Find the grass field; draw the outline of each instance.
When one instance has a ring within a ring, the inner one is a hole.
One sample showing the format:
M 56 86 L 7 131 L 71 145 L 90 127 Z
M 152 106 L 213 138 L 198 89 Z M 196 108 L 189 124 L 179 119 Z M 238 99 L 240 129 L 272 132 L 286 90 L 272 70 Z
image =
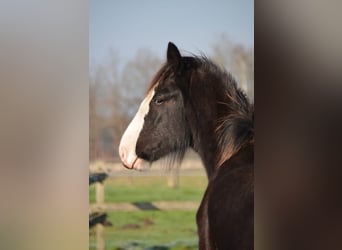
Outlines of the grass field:
M 197 237 L 195 219 L 195 211 L 139 211 L 135 212 L 108 212 L 109 217 L 107 218 L 113 223 L 113 227 L 105 227 L 105 241 L 106 249 L 147 249 L 152 247 L 160 249 L 197 249 Z M 90 235 L 90 249 L 95 249 L 95 235 Z
M 172 189 L 167 186 L 167 177 L 161 176 L 152 177 L 148 176 L 131 177 L 122 177 L 112 178 L 105 181 L 105 203 L 120 202 L 168 201 L 200 201 L 203 195 L 207 182 L 207 176 L 180 176 L 179 187 L 175 189 Z M 89 195 L 90 203 L 95 203 L 95 187 L 92 185 L 89 189 Z
M 110 227 L 105 227 L 105 241 L 106 249 L 115 250 L 123 249 L 128 250 L 191 250 L 198 249 L 197 242 L 197 229 L 195 220 L 196 210 L 192 211 L 155 211 L 107 212 L 109 221 L 114 225 Z M 150 177 L 148 176 L 141 176 L 137 177 L 119 177 L 105 181 L 105 203 L 126 202 L 142 202 L 165 201 L 196 201 L 200 202 L 207 184 L 206 176 L 181 176 L 178 188 L 172 189 L 167 186 L 167 177 L 163 176 Z M 92 230 L 90 232 L 90 249 L 95 249 L 95 236 Z M 92 185 L 89 190 L 89 195 L 91 204 L 95 201 L 95 191 Z

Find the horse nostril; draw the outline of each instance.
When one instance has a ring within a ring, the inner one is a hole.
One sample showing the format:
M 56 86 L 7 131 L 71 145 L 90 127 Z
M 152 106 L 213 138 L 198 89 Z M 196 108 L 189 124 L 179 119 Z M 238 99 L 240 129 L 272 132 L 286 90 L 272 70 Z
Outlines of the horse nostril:
M 129 152 L 127 148 L 125 147 L 120 147 L 119 150 L 119 155 L 121 159 L 122 164 L 125 168 L 130 169 L 132 169 L 133 165 L 132 167 L 129 163 L 128 155 L 129 157 Z

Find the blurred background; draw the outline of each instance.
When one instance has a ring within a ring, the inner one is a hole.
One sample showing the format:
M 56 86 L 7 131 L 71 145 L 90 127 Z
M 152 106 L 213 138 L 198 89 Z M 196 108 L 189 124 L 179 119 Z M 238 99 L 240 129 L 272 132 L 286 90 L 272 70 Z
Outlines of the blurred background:
M 89 98 L 90 135 L 89 142 L 90 172 L 93 181 L 89 188 L 90 206 L 90 249 L 198 249 L 195 215 L 207 184 L 207 179 L 201 161 L 194 152 L 189 151 L 183 163 L 172 170 L 167 170 L 159 163 L 153 164 L 150 171 L 141 173 L 124 169 L 118 157 L 118 147 L 122 133 L 136 112 L 143 98 L 150 80 L 165 61 L 167 44 L 170 40 L 177 45 L 183 55 L 205 55 L 231 73 L 236 79 L 240 87 L 245 90 L 252 102 L 254 97 L 254 1 L 152 1 L 98 1 L 90 0 L 89 5 L 89 77 L 90 81 Z

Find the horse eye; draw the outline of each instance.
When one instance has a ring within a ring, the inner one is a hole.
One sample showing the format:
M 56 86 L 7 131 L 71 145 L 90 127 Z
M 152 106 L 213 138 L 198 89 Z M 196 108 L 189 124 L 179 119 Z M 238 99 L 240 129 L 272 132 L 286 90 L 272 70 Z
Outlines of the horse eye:
M 155 104 L 160 105 L 164 102 L 164 100 L 159 98 L 156 98 L 154 101 Z

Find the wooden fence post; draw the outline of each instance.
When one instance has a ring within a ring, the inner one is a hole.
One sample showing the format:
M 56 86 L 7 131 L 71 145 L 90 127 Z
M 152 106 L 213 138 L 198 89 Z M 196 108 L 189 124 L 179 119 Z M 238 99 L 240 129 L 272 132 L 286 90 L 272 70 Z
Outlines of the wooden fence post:
M 99 207 L 103 208 L 104 204 L 104 184 L 100 182 L 96 182 L 95 184 L 96 198 L 96 203 Z
M 101 223 L 97 223 L 99 224 L 96 224 L 96 249 L 99 250 L 104 250 L 105 248 L 104 231 L 104 227 Z
M 97 250 L 104 250 L 105 248 L 104 225 L 100 223 L 99 222 L 96 226 L 96 240 Z M 104 184 L 101 182 L 97 182 L 95 183 L 96 197 L 96 201 L 97 207 L 101 209 L 102 210 L 104 210 Z
M 170 171 L 168 178 L 168 187 L 173 188 L 178 188 L 179 182 L 179 167 L 177 166 L 173 168 Z

